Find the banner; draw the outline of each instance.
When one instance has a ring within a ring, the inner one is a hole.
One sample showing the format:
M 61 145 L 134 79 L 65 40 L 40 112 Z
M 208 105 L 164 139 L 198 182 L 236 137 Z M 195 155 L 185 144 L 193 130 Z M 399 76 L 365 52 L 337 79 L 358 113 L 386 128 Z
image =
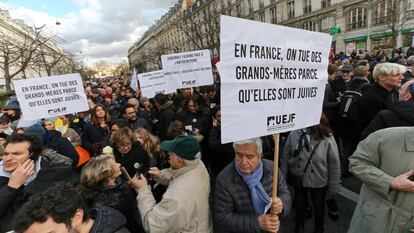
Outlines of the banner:
M 221 62 L 216 65 L 221 77 L 221 112 L 222 116 L 221 129 L 222 143 L 226 143 L 303 128 L 319 124 L 322 108 L 325 86 L 327 82 L 327 70 L 329 54 L 332 39 L 330 35 L 270 24 L 226 16 L 221 16 Z
M 22 112 L 26 121 L 34 120 L 85 111 L 89 109 L 87 104 L 87 100 L 82 82 L 81 76 L 78 74 L 68 74 L 64 75 L 39 78 L 35 78 L 13 81 L 14 86 L 17 98 L 19 101 Z
M 193 51 L 175 54 L 161 55 L 162 66 L 164 71 L 164 76 L 169 89 L 176 89 L 193 87 L 209 85 L 213 84 L 213 78 L 211 66 L 210 54 L 210 50 L 201 50 L 197 51 Z
M 133 68 L 133 73 L 131 79 L 130 87 L 135 91 L 137 91 L 135 90 L 139 87 L 138 83 L 138 80 L 136 72 L 136 70 L 137 69 Z
M 175 92 L 175 89 L 170 90 L 166 82 L 163 74 L 163 70 L 159 70 L 159 71 L 150 72 L 146 73 L 138 74 L 138 78 L 140 83 L 141 91 L 141 92 L 144 97 L 150 98 L 154 98 L 154 96 L 158 93 L 169 94 Z

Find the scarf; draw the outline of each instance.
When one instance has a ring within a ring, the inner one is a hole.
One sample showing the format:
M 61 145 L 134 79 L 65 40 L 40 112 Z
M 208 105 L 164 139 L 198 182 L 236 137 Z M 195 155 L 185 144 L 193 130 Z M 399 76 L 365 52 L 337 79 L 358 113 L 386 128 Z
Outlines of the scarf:
M 268 211 L 271 206 L 271 201 L 268 195 L 264 189 L 260 181 L 263 175 L 263 164 L 261 160 L 260 163 L 258 167 L 254 172 L 250 174 L 246 174 L 242 173 L 236 164 L 233 160 L 233 164 L 236 171 L 241 177 L 250 190 L 251 198 L 255 212 L 257 216 L 263 215 Z
M 35 170 L 32 176 L 26 181 L 24 185 L 26 186 L 36 178 L 41 168 L 41 158 L 39 157 L 37 161 L 35 163 Z M 5 172 L 3 168 L 3 161 L 0 161 L 0 177 L 5 177 L 10 178 L 11 174 L 10 172 Z

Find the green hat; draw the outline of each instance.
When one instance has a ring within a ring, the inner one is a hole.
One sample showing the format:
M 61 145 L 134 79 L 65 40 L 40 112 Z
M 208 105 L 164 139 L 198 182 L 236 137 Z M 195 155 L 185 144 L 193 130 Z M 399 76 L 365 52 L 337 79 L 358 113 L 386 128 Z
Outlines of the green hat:
M 184 159 L 189 160 L 194 160 L 196 155 L 200 150 L 200 147 L 196 140 L 191 136 L 179 136 L 172 140 L 167 140 L 162 142 L 161 145 L 161 149 L 165 151 L 172 152 L 178 156 Z

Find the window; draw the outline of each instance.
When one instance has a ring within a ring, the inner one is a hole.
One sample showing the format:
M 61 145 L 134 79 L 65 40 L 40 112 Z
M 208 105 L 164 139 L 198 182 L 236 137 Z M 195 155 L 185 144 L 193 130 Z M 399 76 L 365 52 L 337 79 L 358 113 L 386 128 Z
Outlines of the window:
M 322 8 L 328 7 L 331 6 L 331 0 L 322 0 L 321 2 Z
M 273 23 L 277 23 L 277 11 L 276 7 L 272 7 L 271 9 L 270 7 L 271 15 L 271 22 Z
M 319 31 L 323 32 L 330 33 L 333 26 L 334 28 L 335 24 L 335 17 L 333 16 L 328 16 L 326 17 L 321 19 L 320 28 L 321 30 Z
M 407 0 L 407 16 L 411 17 L 414 16 L 414 0 Z
M 311 0 L 303 0 L 303 10 L 304 14 L 312 12 L 311 11 Z
M 242 11 L 241 4 L 237 4 L 239 5 L 236 5 L 235 9 L 236 7 L 236 13 L 235 13 L 237 17 L 241 17 Z
M 391 19 L 393 12 L 393 8 L 394 0 L 383 0 L 385 1 L 380 1 L 374 8 L 374 17 L 373 24 L 376 25 L 381 25 L 393 19 Z
M 289 0 L 287 3 L 288 15 L 288 19 L 291 19 L 295 17 L 294 2 L 294 0 Z
M 259 0 L 259 9 L 263 9 L 264 7 L 264 0 Z
M 248 0 L 248 4 L 249 14 L 253 14 L 254 9 L 253 8 L 253 4 L 252 0 Z
M 355 8 L 349 12 L 347 20 L 347 30 L 352 30 L 366 27 L 366 9 L 364 8 Z
M 263 22 L 265 22 L 265 11 L 263 11 L 259 13 L 259 20 Z
M 303 22 L 302 28 L 306 30 L 312 31 L 316 31 L 316 23 L 313 21 L 308 21 L 304 23 Z

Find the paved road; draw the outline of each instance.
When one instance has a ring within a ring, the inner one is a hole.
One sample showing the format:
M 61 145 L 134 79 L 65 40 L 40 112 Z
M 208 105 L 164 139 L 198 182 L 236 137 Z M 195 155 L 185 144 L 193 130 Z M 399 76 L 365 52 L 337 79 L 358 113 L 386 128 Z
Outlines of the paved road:
M 354 210 L 356 206 L 358 197 L 359 189 L 360 191 L 361 182 L 354 177 L 348 177 L 343 180 L 342 188 L 340 193 L 337 197 L 337 201 L 339 209 L 340 215 L 338 221 L 334 222 L 326 215 L 325 224 L 325 233 L 346 233 Z M 283 227 L 280 232 L 285 233 L 294 233 L 294 225 L 295 227 L 294 218 L 295 214 L 293 210 L 291 214 L 281 221 L 282 227 Z M 308 219 L 305 224 L 305 233 L 313 233 L 313 219 Z

